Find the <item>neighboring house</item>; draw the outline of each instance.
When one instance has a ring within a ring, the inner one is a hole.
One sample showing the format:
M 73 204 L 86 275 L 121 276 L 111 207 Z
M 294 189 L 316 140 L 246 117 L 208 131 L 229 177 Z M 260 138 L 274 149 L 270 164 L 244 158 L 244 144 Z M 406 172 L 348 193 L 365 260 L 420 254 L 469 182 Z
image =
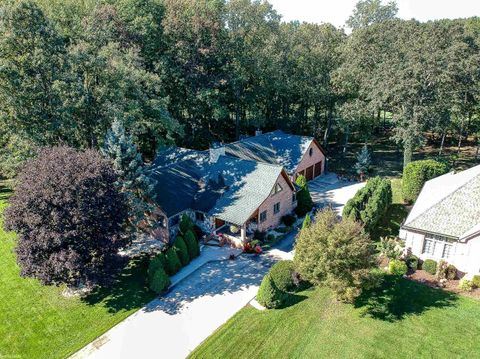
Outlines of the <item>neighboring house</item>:
M 263 134 L 258 130 L 255 136 L 246 138 L 239 141 L 224 145 L 225 150 L 225 154 L 230 156 L 283 166 L 293 181 L 301 174 L 305 176 L 307 180 L 311 180 L 323 174 L 325 170 L 325 152 L 321 146 L 315 138 L 311 137 L 287 134 L 279 130 L 272 132 Z
M 170 240 L 174 238 L 178 229 L 178 224 L 182 215 L 187 213 L 207 234 L 219 231 L 227 236 L 239 246 L 256 230 L 265 231 L 279 225 L 283 216 L 292 212 L 296 205 L 295 189 L 288 175 L 282 166 L 225 156 L 224 147 L 219 147 L 204 152 L 178 148 L 170 148 L 158 153 L 152 167 L 152 175 L 157 181 L 156 195 L 153 199 L 161 209 L 157 215 Z
M 419 256 L 422 260 L 429 259 L 438 260 L 442 259 L 456 266 L 458 270 L 470 277 L 480 272 L 480 165 L 458 173 L 449 173 L 426 182 L 416 202 L 400 230 L 400 238 L 405 240 L 405 247 L 410 248 L 413 254 Z

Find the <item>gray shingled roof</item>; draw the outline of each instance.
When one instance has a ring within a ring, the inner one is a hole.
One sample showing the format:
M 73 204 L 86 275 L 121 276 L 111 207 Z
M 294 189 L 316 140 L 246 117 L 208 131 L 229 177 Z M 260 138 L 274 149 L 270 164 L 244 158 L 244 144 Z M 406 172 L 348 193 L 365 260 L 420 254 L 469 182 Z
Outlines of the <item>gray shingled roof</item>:
M 210 163 L 208 153 L 204 152 L 189 153 L 183 161 L 180 156 L 174 156 L 170 150 L 160 152 L 151 168 L 151 174 L 157 181 L 154 199 L 169 217 L 187 209 L 200 210 L 223 220 L 240 225 L 246 222 L 251 215 L 269 195 L 278 177 L 282 171 L 282 167 L 263 163 L 226 156 L 220 156 L 216 163 Z M 165 160 L 164 155 L 177 159 L 177 161 Z
M 282 165 L 288 173 L 292 174 L 300 163 L 306 151 L 314 139 L 311 137 L 287 134 L 279 130 L 273 132 L 267 133 L 257 136 L 250 137 L 236 142 L 225 145 L 226 154 L 240 158 L 278 165 Z
M 420 195 L 412 211 L 414 215 L 407 218 L 404 227 L 461 239 L 468 234 L 472 234 L 472 230 L 480 225 L 480 176 L 479 172 L 480 166 L 473 168 L 457 175 L 449 174 L 443 176 L 433 181 L 431 186 L 427 183 L 422 192 L 427 192 Z M 437 201 L 429 206 L 422 206 L 422 202 L 443 195 Z M 453 184 L 457 187 L 446 193 L 438 192 L 443 188 L 447 188 Z M 414 211 L 417 206 L 423 209 L 421 211 Z

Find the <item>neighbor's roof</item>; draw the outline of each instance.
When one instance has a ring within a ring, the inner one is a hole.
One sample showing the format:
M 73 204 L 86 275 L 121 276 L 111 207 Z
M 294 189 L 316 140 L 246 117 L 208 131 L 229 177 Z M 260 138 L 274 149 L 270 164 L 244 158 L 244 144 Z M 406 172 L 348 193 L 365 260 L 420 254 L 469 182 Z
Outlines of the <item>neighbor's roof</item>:
M 272 132 L 260 135 L 246 138 L 236 142 L 225 145 L 226 150 L 226 154 L 240 158 L 278 165 L 282 165 L 288 173 L 293 173 L 301 161 L 304 155 L 314 138 L 312 137 L 287 134 L 279 130 Z M 320 150 L 324 152 L 322 148 L 319 146 Z
M 171 156 L 171 151 L 165 152 L 161 151 L 157 156 L 151 168 L 152 177 L 157 180 L 154 199 L 169 217 L 188 209 L 199 210 L 229 222 L 240 225 L 246 222 L 254 212 L 269 195 L 282 171 L 282 167 L 263 163 L 226 156 L 220 156 L 216 163 L 210 163 L 208 152 L 189 153 L 183 160 L 178 155 L 178 161 L 168 163 L 162 156 L 166 155 Z
M 404 223 L 403 227 L 447 236 L 462 239 L 480 231 L 480 165 L 458 173 L 449 173 L 426 182 L 415 204 Z

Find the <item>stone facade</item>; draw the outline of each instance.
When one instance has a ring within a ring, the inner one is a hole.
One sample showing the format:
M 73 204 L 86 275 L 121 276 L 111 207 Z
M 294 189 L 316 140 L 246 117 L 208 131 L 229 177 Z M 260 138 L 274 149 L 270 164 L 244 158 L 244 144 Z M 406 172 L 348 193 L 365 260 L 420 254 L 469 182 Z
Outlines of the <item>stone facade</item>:
M 292 200 L 294 192 L 287 181 L 281 173 L 276 183 L 280 184 L 282 190 L 277 193 L 271 193 L 267 199 L 260 205 L 258 212 L 258 230 L 263 231 L 274 228 L 280 224 L 282 216 L 292 213 L 297 203 Z M 266 221 L 260 222 L 260 214 L 266 210 L 267 216 Z M 280 209 L 278 213 L 274 213 L 274 206 L 276 203 L 280 203 Z
M 313 175 L 320 173 L 315 168 L 321 160 L 321 169 L 320 174 L 323 174 L 325 169 L 325 156 L 324 154 L 318 145 L 316 141 L 312 141 L 312 142 L 307 150 L 304 154 L 302 159 L 295 172 L 293 179 L 295 180 L 298 175 L 302 174 L 306 176 L 307 169 L 313 167 L 311 170 Z

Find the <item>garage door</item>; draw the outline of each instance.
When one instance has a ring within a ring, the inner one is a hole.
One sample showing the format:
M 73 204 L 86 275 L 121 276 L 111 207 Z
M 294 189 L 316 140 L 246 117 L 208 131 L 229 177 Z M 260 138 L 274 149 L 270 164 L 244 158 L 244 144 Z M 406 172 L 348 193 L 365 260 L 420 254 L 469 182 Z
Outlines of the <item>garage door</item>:
M 306 173 L 305 178 L 306 176 L 307 181 L 309 181 L 313 179 L 314 167 L 313 165 L 311 166 L 306 169 Z
M 322 161 L 320 161 L 316 163 L 314 169 L 314 178 L 315 178 L 321 175 L 322 167 Z

